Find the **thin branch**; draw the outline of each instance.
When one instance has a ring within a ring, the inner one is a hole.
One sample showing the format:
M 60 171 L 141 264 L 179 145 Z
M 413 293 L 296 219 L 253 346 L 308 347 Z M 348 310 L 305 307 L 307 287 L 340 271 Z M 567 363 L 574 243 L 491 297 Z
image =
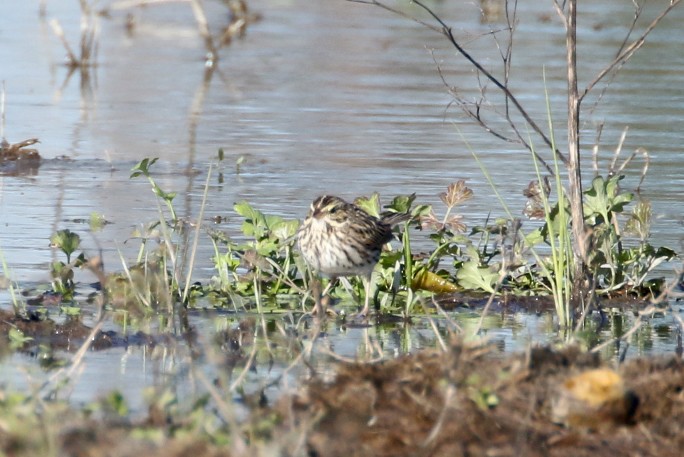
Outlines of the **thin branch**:
M 553 146 L 552 142 L 535 121 L 530 116 L 510 90 L 486 69 L 459 44 L 455 37 L 451 28 L 433 11 L 427 6 L 417 0 L 413 2 L 421 7 L 437 21 L 442 27 L 441 31 L 458 51 L 465 58 L 481 73 L 501 90 L 509 101 L 514 105 L 516 109 L 530 126 L 542 139 L 549 147 Z M 567 158 L 557 149 L 554 151 L 563 163 L 567 164 Z M 375 4 L 380 4 L 375 0 L 371 0 Z
M 414 18 L 396 9 L 390 7 L 377 0 L 347 0 L 351 2 L 371 5 L 376 6 L 414 21 L 446 36 L 449 41 L 457 50 L 462 55 L 478 70 L 478 74 L 482 74 L 498 88 L 502 91 L 506 99 L 507 111 L 509 110 L 508 103 L 512 103 L 515 108 L 529 125 L 535 133 L 539 135 L 547 146 L 552 147 L 552 142 L 535 121 L 530 116 L 507 86 L 486 69 L 459 44 L 455 37 L 451 28 L 434 12 L 427 6 L 418 0 L 412 1 L 422 8 L 439 23 L 441 27 L 436 27 Z M 528 150 L 532 151 L 548 172 L 553 175 L 555 173 L 548 164 L 531 148 L 529 144 L 525 141 L 508 114 L 506 118 L 519 140 Z M 477 120 L 480 125 L 487 124 L 479 115 L 479 106 L 474 112 L 465 110 L 467 114 Z M 555 154 L 563 163 L 567 164 L 567 157 L 557 149 L 555 149 Z M 484 92 L 484 86 L 480 83 L 480 89 Z
M 567 34 L 568 24 L 568 19 L 565 12 L 565 3 L 564 1 L 563 5 L 559 4 L 557 0 L 554 0 L 553 3 L 554 8 L 556 12 L 562 21 L 566 32 Z
M 635 9 L 634 16 L 627 33 L 623 41 L 620 46 L 616 52 L 616 57 L 620 55 L 620 53 L 624 50 L 628 43 L 630 38 L 636 27 L 639 18 L 643 10 L 642 6 L 638 4 L 636 0 L 632 0 Z
M 483 118 L 480 113 L 481 113 L 482 100 L 475 102 L 469 102 L 459 95 L 457 88 L 449 85 L 444 75 L 441 67 L 435 58 L 433 50 L 430 50 L 430 52 L 438 72 L 438 74 L 448 92 L 459 105 L 464 113 L 474 121 L 479 124 L 482 129 L 503 141 L 516 144 L 522 143 L 525 147 L 529 149 L 529 145 L 521 139 L 520 140 L 516 140 L 505 135 L 493 129 Z M 470 108 L 470 105 L 474 105 L 474 109 Z
M 397 9 L 388 6 L 376 0 L 346 0 L 350 2 L 376 6 L 381 8 L 392 13 L 413 21 L 434 31 L 442 34 L 442 28 L 435 26 L 411 16 Z
M 638 38 L 620 52 L 618 54 L 586 87 L 579 98 L 580 104 L 586 95 L 607 75 L 625 63 L 638 49 L 642 47 L 645 42 L 646 38 L 667 14 L 674 8 L 680 4 L 682 0 L 671 0 L 670 4 L 653 20 L 639 38 Z
M 191 7 L 196 20 L 200 36 L 204 39 L 207 50 L 210 55 L 207 62 L 212 64 L 219 57 L 209 29 L 208 23 L 201 0 L 191 0 Z

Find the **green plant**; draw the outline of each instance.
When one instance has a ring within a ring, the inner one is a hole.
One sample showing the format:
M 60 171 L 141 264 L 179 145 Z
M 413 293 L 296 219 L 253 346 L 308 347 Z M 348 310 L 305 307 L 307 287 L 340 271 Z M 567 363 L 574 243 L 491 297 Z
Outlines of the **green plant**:
M 25 335 L 22 331 L 15 327 L 11 327 L 8 333 L 11 349 L 16 350 L 21 348 L 27 343 L 33 340 L 33 338 Z
M 662 262 L 673 259 L 676 255 L 674 251 L 665 247 L 655 248 L 647 242 L 652 214 L 649 202 L 639 201 L 628 216 L 624 231 L 621 229 L 618 217 L 625 213 L 625 206 L 633 201 L 633 193 L 620 191 L 619 183 L 625 176 L 615 175 L 606 180 L 600 176 L 594 178 L 591 188 L 585 194 L 585 211 L 587 223 L 593 231 L 592 241 L 595 247 L 589 261 L 596 278 L 599 292 L 608 293 L 619 291 L 633 292 L 640 295 L 649 273 Z M 662 278 L 651 281 L 646 288 L 646 292 L 658 292 L 663 282 Z M 638 236 L 638 246 L 627 246 L 625 234 Z
M 17 287 L 13 280 L 10 277 L 10 272 L 3 252 L 0 248 L 0 263 L 2 266 L 2 277 L 0 277 L 0 281 L 2 282 L 2 286 L 0 288 L 5 288 L 9 289 L 13 307 L 15 314 L 23 313 L 25 309 L 24 303 L 18 299 L 16 288 Z
M 56 261 L 51 264 L 50 270 L 52 278 L 52 287 L 53 291 L 59 293 L 64 301 L 72 301 L 74 297 L 76 284 L 74 282 L 74 268 L 78 268 L 85 264 L 87 260 L 83 252 L 72 262 L 71 258 L 74 253 L 80 246 L 80 236 L 68 229 L 58 231 L 52 235 L 50 246 L 61 250 L 66 257 L 66 262 L 60 261 Z
M 294 236 L 300 223 L 295 220 L 286 220 L 279 216 L 267 215 L 243 201 L 234 204 L 234 210 L 243 217 L 242 232 L 246 240 L 242 242 L 237 242 L 221 232 L 211 232 L 210 236 L 214 246 L 214 262 L 218 275 L 213 278 L 212 283 L 221 293 L 231 296 L 253 296 L 258 306 L 261 306 L 261 296 L 275 298 L 280 295 L 301 292 L 302 263 L 297 261 L 294 252 Z
M 67 257 L 67 263 L 71 263 L 71 256 L 80 245 L 80 237 L 78 234 L 71 232 L 69 229 L 60 230 L 51 236 L 50 243 L 51 247 L 60 249 Z
M 573 274 L 573 255 L 571 250 L 569 204 L 561 181 L 555 177 L 556 203 L 549 200 L 551 187 L 535 162 L 538 178 L 525 192 L 528 197 L 527 213 L 546 218 L 543 227 L 524 233 L 522 221 L 513 217 L 506 207 L 510 219 L 487 219 L 483 226 L 475 226 L 466 234 L 466 225 L 456 208 L 474 195 L 462 179 L 453 183 L 439 196 L 446 208 L 438 218 L 432 206 L 416 204 L 416 195 L 398 196 L 382 208 L 377 193 L 354 202 L 370 214 L 379 215 L 382 210 L 392 213 L 411 213 L 412 219 L 405 224 L 401 239 L 401 249 L 382 252 L 375 272 L 376 294 L 382 309 L 410 316 L 417 301 L 427 293 L 444 293 L 467 290 L 492 294 L 507 293 L 519 294 L 552 293 L 562 325 L 568 327 L 573 317 L 569 306 Z M 252 302 L 260 313 L 266 305 L 275 311 L 283 306 L 289 310 L 292 302 L 305 302 L 309 275 L 307 266 L 294 247 L 300 222 L 262 213 L 243 200 L 234 205 L 234 210 L 242 219 L 241 236 L 232 236 L 220 231 L 207 231 L 213 244 L 216 273 L 208 286 L 197 285 L 188 290 L 188 296 L 210 296 L 214 304 L 224 306 L 226 296 L 237 311 Z M 646 242 L 650 213 L 644 205 L 635 208 L 629 219 L 632 229 L 640 233 L 640 241 L 637 247 L 625 247 L 616 221 L 631 200 L 631 194 L 619 190 L 619 175 L 607 179 L 597 177 L 585 194 L 587 221 L 595 234 L 597 249 L 589 264 L 597 267 L 599 283 L 611 285 L 598 290 L 602 293 L 639 289 L 646 283 L 648 290 L 656 290 L 659 282 L 648 280 L 647 275 L 659 263 L 675 255 L 667 248 L 654 249 Z M 175 252 L 171 239 L 176 229 L 161 222 L 154 223 L 142 236 L 139 265 L 151 265 L 147 244 L 150 239 L 160 238 L 159 256 L 155 254 L 161 274 L 154 274 L 155 283 L 173 285 L 167 292 L 177 290 L 178 280 L 174 272 L 175 255 L 163 254 Z M 150 310 L 154 308 L 155 294 L 139 292 L 152 289 L 147 280 L 137 281 L 135 269 L 149 273 L 150 269 L 134 267 L 128 274 L 127 293 L 111 295 L 122 298 L 131 293 Z M 173 193 L 160 191 L 150 176 L 150 167 L 157 159 L 145 159 L 134 168 L 133 176 L 146 175 L 159 197 L 172 209 Z M 409 228 L 418 225 L 435 246 L 426 253 L 414 253 Z M 541 256 L 534 250 L 544 243 L 551 249 L 550 257 Z M 351 277 L 352 290 L 360 294 L 362 283 Z M 344 298 L 346 289 L 337 286 L 331 293 Z M 559 164 L 556 160 L 556 176 L 560 175 Z M 188 275 L 186 285 L 192 283 Z
M 157 162 L 158 158 L 146 158 L 142 160 L 132 168 L 130 178 L 135 178 L 141 176 L 145 176 L 151 184 L 154 194 L 162 200 L 167 207 L 171 215 L 171 219 L 173 223 L 177 223 L 178 219 L 172 202 L 176 195 L 176 192 L 166 192 L 159 186 L 150 174 L 150 167 Z
M 545 224 L 541 230 L 541 236 L 551 249 L 551 256 L 549 262 L 542 259 L 533 251 L 540 269 L 546 280 L 543 284 L 550 289 L 554 299 L 555 310 L 561 327 L 566 330 L 572 328 L 574 317 L 572 308 L 571 297 L 573 289 L 575 269 L 569 225 L 571 220 L 568 200 L 560 177 L 558 159 L 554 159 L 556 193 L 558 200 L 555 206 L 551 208 L 548 194 L 542 185 L 540 198 L 543 204 Z M 541 172 L 535 159 L 535 167 L 537 174 L 538 182 L 542 181 Z M 551 125 L 550 113 L 548 121 Z

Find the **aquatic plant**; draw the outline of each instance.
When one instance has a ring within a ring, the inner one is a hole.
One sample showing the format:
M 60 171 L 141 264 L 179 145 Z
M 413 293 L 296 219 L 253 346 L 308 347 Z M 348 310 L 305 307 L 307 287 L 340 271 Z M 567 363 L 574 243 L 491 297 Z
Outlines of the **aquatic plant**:
M 172 222 L 176 223 L 178 220 L 173 204 L 173 200 L 176 196 L 176 192 L 166 192 L 159 186 L 150 174 L 150 167 L 157 162 L 158 158 L 144 158 L 132 168 L 130 178 L 135 178 L 141 176 L 146 177 L 152 186 L 152 190 L 157 197 L 165 204 L 170 213 Z
M 62 229 L 53 234 L 50 240 L 50 246 L 60 250 L 66 257 L 66 262 L 59 260 L 52 263 L 50 269 L 52 280 L 52 287 L 53 291 L 60 295 L 63 301 L 73 301 L 76 287 L 74 280 L 74 268 L 78 268 L 87 262 L 84 252 L 82 253 L 72 262 L 71 258 L 74 253 L 80 246 L 80 236 L 68 229 Z

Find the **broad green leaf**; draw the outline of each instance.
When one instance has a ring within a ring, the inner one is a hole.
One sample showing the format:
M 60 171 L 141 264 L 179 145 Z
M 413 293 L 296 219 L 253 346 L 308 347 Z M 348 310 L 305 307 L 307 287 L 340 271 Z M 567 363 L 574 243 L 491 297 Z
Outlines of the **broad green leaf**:
M 410 195 L 404 195 L 398 196 L 393 199 L 391 203 L 385 206 L 386 208 L 394 211 L 400 213 L 407 213 L 409 212 L 414 201 L 417 195 L 414 193 Z
M 355 204 L 368 213 L 376 217 L 379 217 L 380 207 L 379 199 L 379 195 L 377 192 L 372 194 L 369 198 L 363 197 L 357 198 L 354 202 Z
M 490 293 L 494 293 L 494 286 L 496 283 L 498 277 L 497 273 L 493 272 L 487 267 L 479 267 L 477 262 L 472 260 L 463 264 L 462 268 L 458 270 L 456 276 L 460 285 L 466 289 L 475 290 L 479 289 Z

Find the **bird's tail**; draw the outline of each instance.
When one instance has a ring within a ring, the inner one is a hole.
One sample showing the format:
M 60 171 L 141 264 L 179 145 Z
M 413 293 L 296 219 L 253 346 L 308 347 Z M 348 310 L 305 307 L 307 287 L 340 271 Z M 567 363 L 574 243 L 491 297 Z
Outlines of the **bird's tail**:
M 387 213 L 382 215 L 381 216 L 381 221 L 393 227 L 408 220 L 412 217 L 410 213 Z

